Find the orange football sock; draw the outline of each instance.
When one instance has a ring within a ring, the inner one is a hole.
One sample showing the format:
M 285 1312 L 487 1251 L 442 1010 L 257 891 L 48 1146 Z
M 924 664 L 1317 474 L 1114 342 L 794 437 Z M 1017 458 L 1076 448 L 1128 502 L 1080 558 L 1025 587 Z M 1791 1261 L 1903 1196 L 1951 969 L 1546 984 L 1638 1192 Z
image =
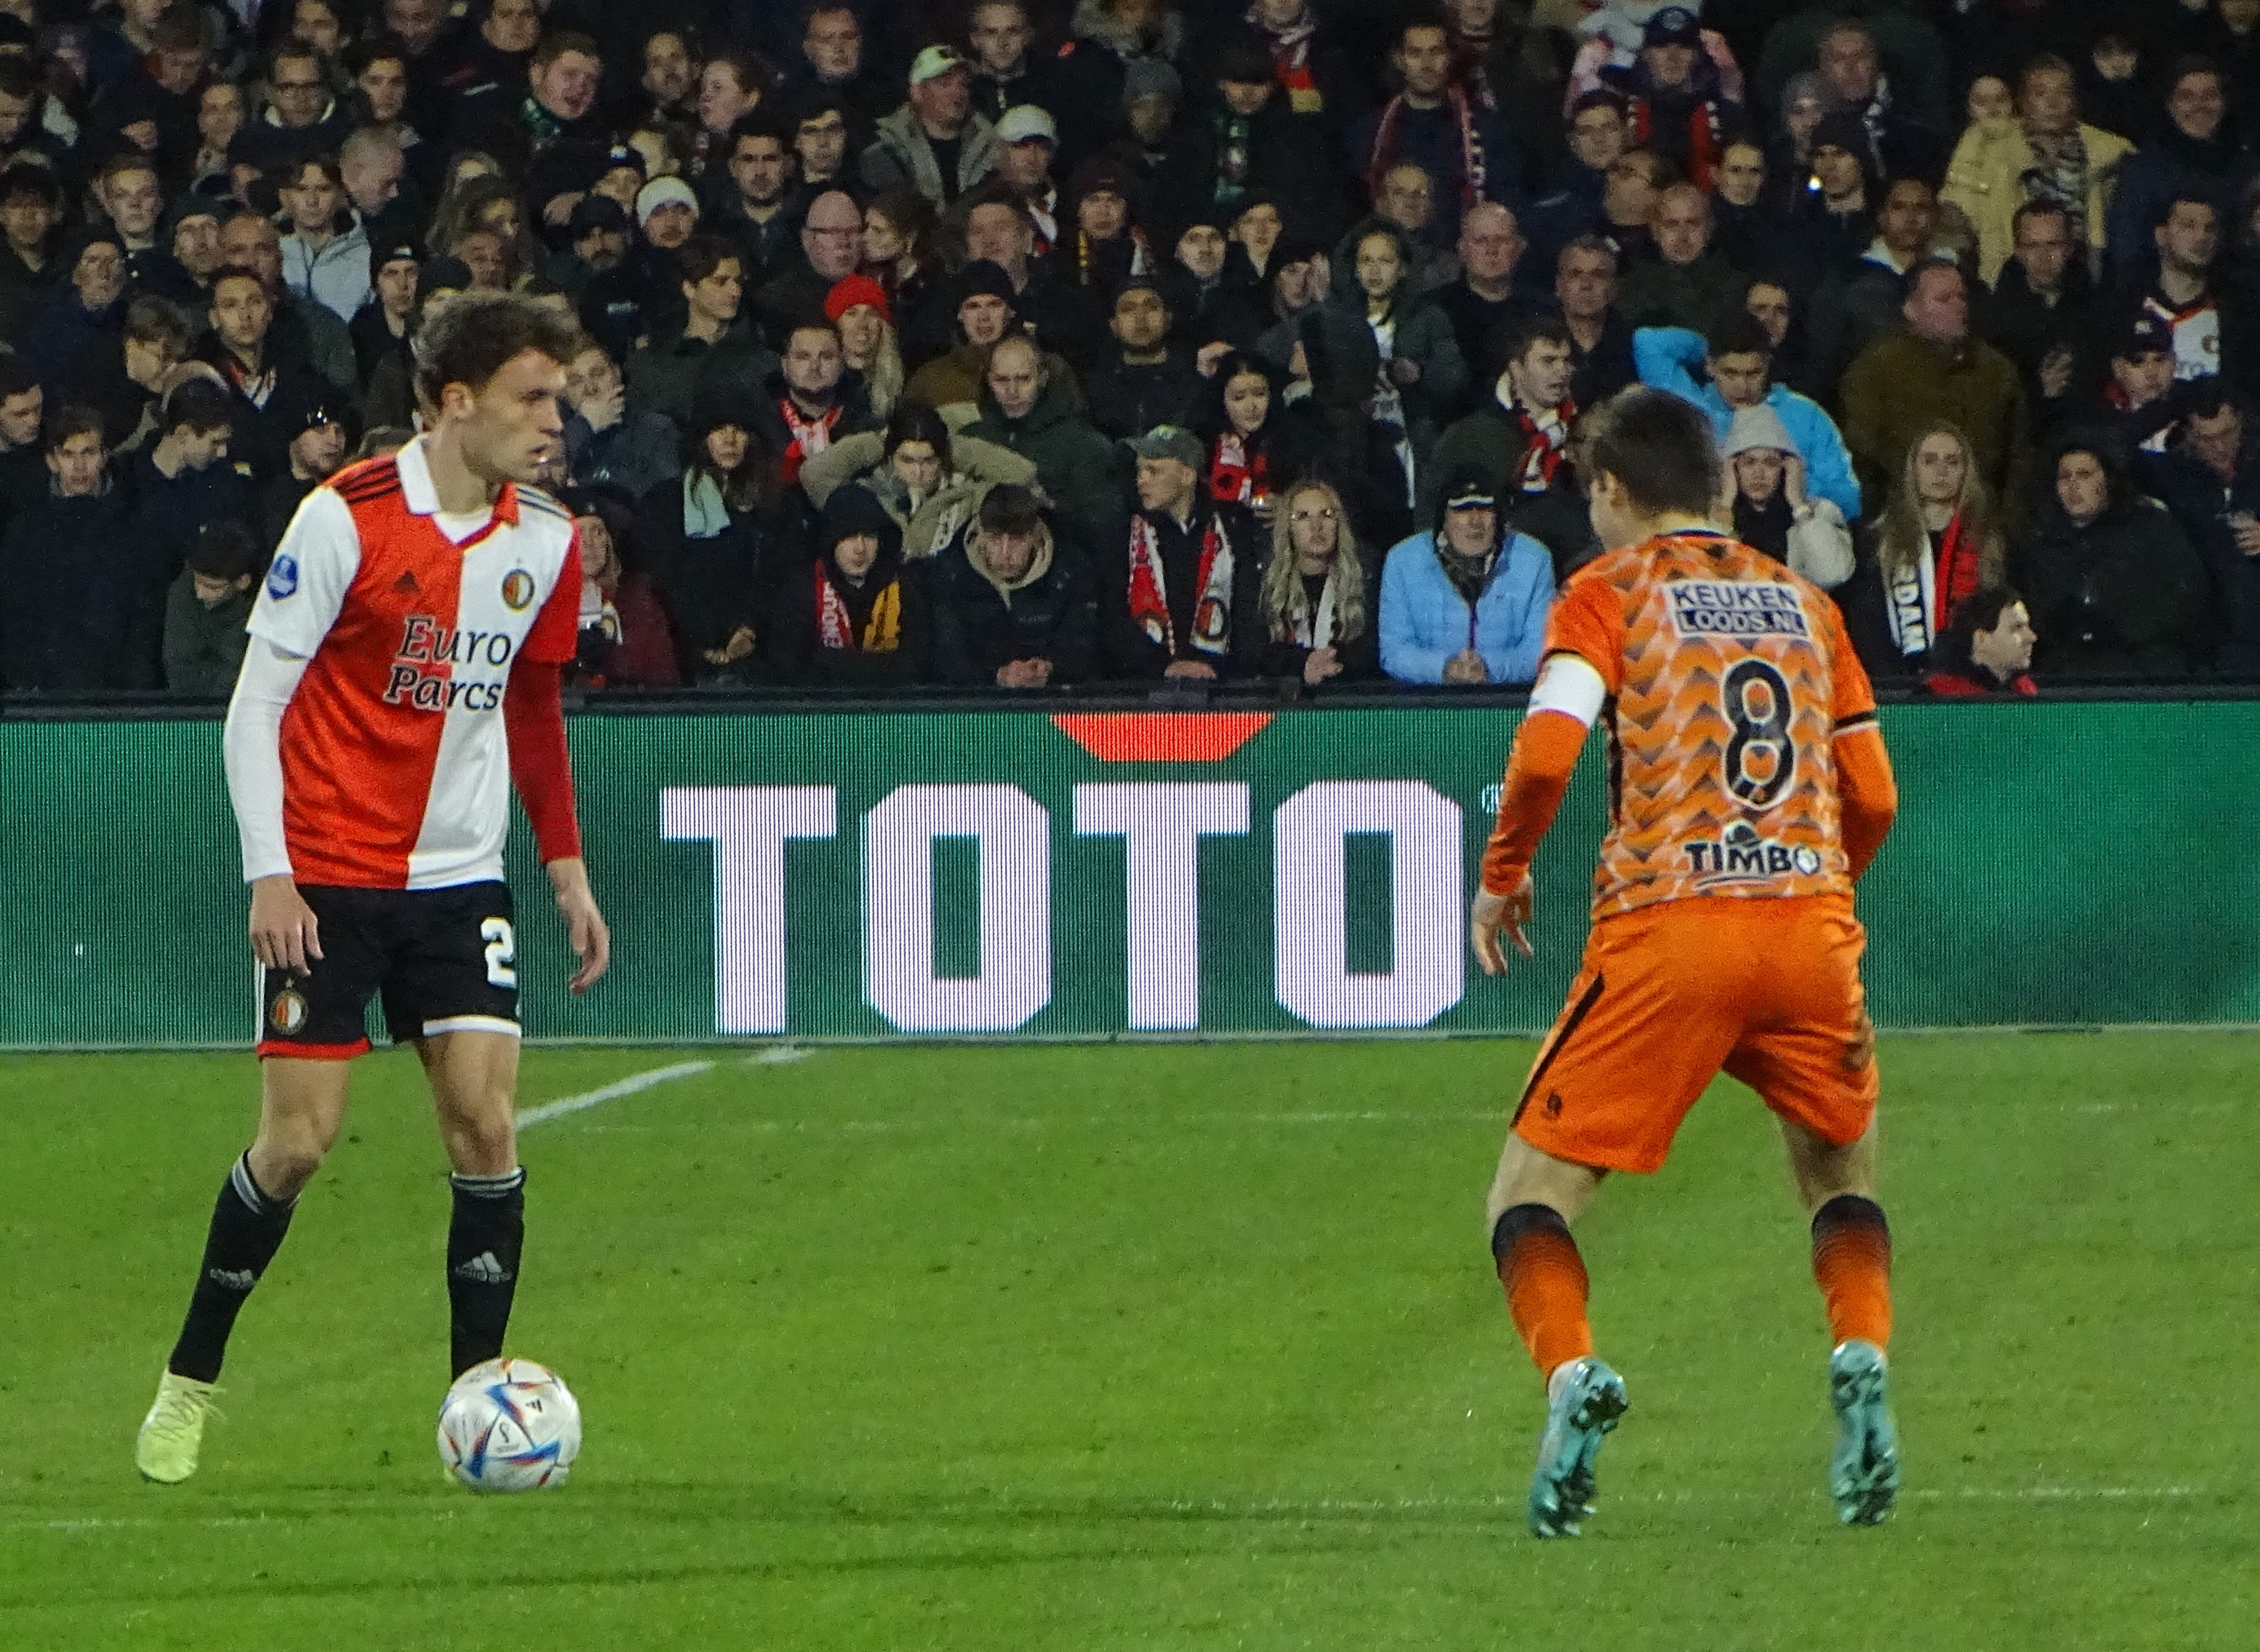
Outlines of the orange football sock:
M 1591 1354 L 1592 1343 L 1586 1312 L 1590 1280 L 1577 1248 L 1560 1214 L 1544 1205 L 1518 1205 L 1502 1214 L 1493 1230 L 1492 1243 L 1497 1270 L 1506 1294 L 1511 1316 L 1542 1378 L 1563 1363 Z
M 1871 1200 L 1855 1195 L 1841 1195 L 1825 1203 L 1812 1223 L 1813 1273 L 1824 1298 L 1833 1338 L 1838 1343 L 1857 1338 L 1887 1348 L 1892 1326 L 1890 1280 L 1891 1236 L 1883 1210 Z

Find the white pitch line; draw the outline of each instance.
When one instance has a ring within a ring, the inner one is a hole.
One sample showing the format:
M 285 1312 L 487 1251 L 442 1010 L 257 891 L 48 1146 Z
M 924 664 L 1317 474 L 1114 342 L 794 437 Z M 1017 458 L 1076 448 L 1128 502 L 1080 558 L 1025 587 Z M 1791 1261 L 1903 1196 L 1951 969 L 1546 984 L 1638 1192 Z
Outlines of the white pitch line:
M 701 1075 L 712 1069 L 715 1062 L 704 1060 L 678 1063 L 643 1072 L 592 1091 L 553 1101 L 517 1114 L 516 1127 L 521 1131 L 557 1118 L 571 1115 L 666 1083 Z
M 1522 1509 L 1524 1498 L 1501 1496 L 1494 1498 L 1289 1498 L 1248 1502 L 1190 1498 L 1131 1499 L 1120 1507 L 1088 1510 L 1093 1520 L 1134 1520 L 1143 1513 L 1200 1514 L 1241 1520 L 1398 1514 L 1485 1514 Z M 1902 1491 L 1901 1498 L 1929 1501 L 2118 1502 L 2182 1500 L 2214 1495 L 2206 1488 L 2185 1485 L 2094 1487 L 2039 1485 L 2028 1487 L 1915 1487 Z M 270 1517 L 238 1515 L 181 1520 L 171 1517 L 0 1520 L 0 1531 L 45 1531 L 64 1534 L 165 1526 L 231 1527 L 265 1524 Z M 1777 1491 L 1716 1490 L 1708 1491 L 1611 1492 L 1608 1500 L 1629 1504 L 1681 1505 L 1782 1501 Z M 953 1503 L 928 1511 L 938 1519 L 989 1518 L 1041 1510 L 1041 1505 L 1019 1505 L 1008 1498 L 996 1502 Z M 358 1518 L 356 1511 L 337 1511 L 329 1518 Z M 1804 1500 L 1819 1503 L 1822 1495 L 1815 1490 Z

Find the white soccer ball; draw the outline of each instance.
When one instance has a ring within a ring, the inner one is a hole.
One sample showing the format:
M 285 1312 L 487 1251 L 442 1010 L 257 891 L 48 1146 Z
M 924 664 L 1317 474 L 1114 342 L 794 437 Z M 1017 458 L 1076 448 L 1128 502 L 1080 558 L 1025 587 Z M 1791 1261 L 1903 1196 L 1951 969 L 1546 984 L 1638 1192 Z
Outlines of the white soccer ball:
M 582 1427 L 578 1404 L 561 1379 L 546 1366 L 525 1358 L 505 1357 L 483 1362 L 461 1374 L 448 1389 L 439 1411 L 437 1444 L 443 1464 L 455 1479 L 474 1492 L 494 1493 L 531 1491 L 562 1484 L 581 1448 Z

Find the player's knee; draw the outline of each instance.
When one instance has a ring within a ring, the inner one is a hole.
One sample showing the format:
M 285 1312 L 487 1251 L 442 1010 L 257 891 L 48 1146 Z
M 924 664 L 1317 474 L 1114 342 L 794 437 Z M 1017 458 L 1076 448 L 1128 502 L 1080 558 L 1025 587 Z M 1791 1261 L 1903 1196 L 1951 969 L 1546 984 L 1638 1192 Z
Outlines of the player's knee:
M 1567 1236 L 1570 1229 L 1563 1215 L 1548 1205 L 1524 1202 L 1507 1208 L 1497 1214 L 1491 1231 L 1491 1246 L 1495 1258 L 1505 1258 L 1524 1238 L 1539 1232 L 1550 1232 Z
M 328 1144 L 317 1139 L 316 1133 L 303 1127 L 282 1126 L 264 1131 L 252 1151 L 252 1172 L 261 1191 L 279 1200 L 294 1199 L 320 1169 Z
M 459 1173 L 497 1176 L 516 1168 L 514 1120 L 506 1098 L 496 1105 L 451 1109 L 444 1123 L 451 1155 Z

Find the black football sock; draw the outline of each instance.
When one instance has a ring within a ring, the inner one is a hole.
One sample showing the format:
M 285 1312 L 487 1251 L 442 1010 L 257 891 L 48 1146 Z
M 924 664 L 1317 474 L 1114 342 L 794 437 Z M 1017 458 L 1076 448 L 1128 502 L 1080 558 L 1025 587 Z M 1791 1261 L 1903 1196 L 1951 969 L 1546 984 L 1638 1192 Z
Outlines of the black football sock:
M 514 1296 L 524 1237 L 524 1169 L 495 1176 L 452 1176 L 453 1207 L 447 1255 L 451 1319 L 452 1373 L 457 1377 L 476 1364 L 500 1356 Z
M 282 1242 L 291 1220 L 296 1201 L 278 1200 L 260 1189 L 249 1169 L 247 1152 L 234 1163 L 218 1194 L 209 1229 L 200 1271 L 182 1329 L 167 1365 L 171 1373 L 204 1382 L 217 1380 L 237 1315 Z

